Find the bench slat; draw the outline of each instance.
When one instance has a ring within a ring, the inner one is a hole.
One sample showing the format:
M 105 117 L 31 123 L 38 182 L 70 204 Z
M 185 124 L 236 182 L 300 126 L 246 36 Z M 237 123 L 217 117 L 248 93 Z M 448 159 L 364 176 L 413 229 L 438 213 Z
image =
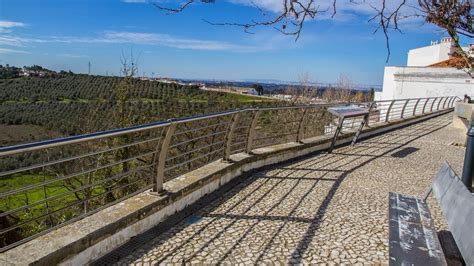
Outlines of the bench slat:
M 389 198 L 389 258 L 390 265 L 447 265 L 446 261 L 443 254 L 432 219 L 425 202 L 417 198 L 394 193 L 390 193 Z

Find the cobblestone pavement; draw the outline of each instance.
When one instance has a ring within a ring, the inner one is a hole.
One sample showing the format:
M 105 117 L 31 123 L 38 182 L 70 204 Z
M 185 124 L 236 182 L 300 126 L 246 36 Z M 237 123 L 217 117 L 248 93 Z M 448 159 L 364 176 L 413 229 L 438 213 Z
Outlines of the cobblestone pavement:
M 295 263 L 315 263 L 386 264 L 388 260 L 388 192 L 392 191 L 421 196 L 427 188 L 442 162 L 446 159 L 460 173 L 464 149 L 449 144 L 455 140 L 454 129 L 449 126 L 453 115 L 448 114 L 398 130 L 362 141 L 355 146 L 338 148 L 331 154 L 324 153 L 277 166 L 254 174 L 214 202 L 137 249 L 121 260 L 119 264 L 190 263 L 216 264 Z M 446 226 L 435 200 L 431 198 L 429 202 L 437 227 L 442 228 Z

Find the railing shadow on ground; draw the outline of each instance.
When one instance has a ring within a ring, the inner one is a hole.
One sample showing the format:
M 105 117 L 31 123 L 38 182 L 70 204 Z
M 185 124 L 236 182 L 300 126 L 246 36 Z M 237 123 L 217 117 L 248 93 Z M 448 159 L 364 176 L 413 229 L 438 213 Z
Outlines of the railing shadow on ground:
M 0 229 L 0 252 L 16 247 L 65 225 L 70 224 L 150 189 L 159 193 L 164 192 L 164 183 L 221 159 L 229 160 L 231 155 L 243 152 L 251 153 L 254 149 L 292 142 L 297 142 L 325 135 L 333 135 L 338 119 L 327 109 L 346 106 L 371 110 L 369 120 L 371 126 L 400 121 L 408 118 L 432 114 L 441 110 L 448 112 L 458 98 L 448 97 L 386 100 L 362 103 L 334 103 L 318 105 L 254 108 L 247 108 L 178 119 L 51 140 L 0 148 L 0 219 L 4 222 Z M 361 122 L 361 118 L 344 119 L 343 130 L 356 128 Z
M 232 257 L 232 252 L 243 240 L 251 234 L 258 224 L 264 221 L 277 221 L 281 223 L 260 252 L 257 258 L 251 258 L 254 263 L 261 262 L 275 240 L 282 232 L 287 224 L 296 222 L 307 224 L 307 230 L 299 240 L 296 246 L 287 258 L 289 263 L 301 263 L 303 254 L 308 250 L 309 244 L 316 234 L 321 224 L 321 220 L 339 187 L 349 174 L 382 157 L 386 157 L 414 141 L 443 128 L 450 124 L 450 119 L 446 115 L 368 139 L 353 147 L 346 146 L 338 148 L 331 154 L 325 153 L 313 154 L 274 166 L 267 167 L 251 175 L 213 202 L 194 213 L 193 217 L 187 217 L 162 234 L 158 235 L 147 235 L 148 243 L 138 248 L 132 248 L 125 245 L 120 249 L 126 249 L 128 254 L 133 253 L 134 257 L 138 258 L 159 247 L 192 224 L 198 219 L 199 229 L 188 235 L 172 248 L 163 252 L 158 260 L 159 263 L 164 262 L 194 241 L 199 241 L 199 248 L 187 253 L 179 262 L 189 263 L 214 242 L 221 237 L 225 237 L 226 232 L 239 221 L 244 220 L 255 221 L 236 239 L 232 239 L 233 245 L 223 251 L 216 263 L 221 263 Z M 320 182 L 333 182 L 320 204 L 313 211 L 306 210 L 314 215 L 308 217 L 299 217 L 296 211 Z M 276 211 L 284 202 L 296 196 L 300 197 L 285 215 L 271 215 L 271 211 Z M 214 224 L 224 219 L 230 221 L 210 237 L 206 231 Z M 254 209 L 272 194 L 278 194 L 277 199 L 263 209 Z M 314 181 L 301 196 L 297 196 L 296 189 L 304 181 Z M 295 182 L 287 185 L 285 181 Z M 308 176 L 314 173 L 318 176 Z

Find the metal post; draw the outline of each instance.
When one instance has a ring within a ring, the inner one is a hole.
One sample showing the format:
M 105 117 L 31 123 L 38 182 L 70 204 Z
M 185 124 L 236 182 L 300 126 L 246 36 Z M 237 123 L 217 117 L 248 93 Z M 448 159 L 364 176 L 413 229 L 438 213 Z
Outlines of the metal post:
M 447 108 L 451 108 L 452 104 L 451 106 L 452 102 L 454 102 L 456 98 L 456 97 L 451 97 L 449 101 L 448 100 Z
M 413 110 L 413 116 L 415 116 L 416 115 L 417 107 L 421 99 L 420 97 L 416 102 Z
M 446 105 L 446 103 L 448 100 L 449 99 L 452 97 L 446 97 L 443 103 L 443 107 L 441 108 L 445 109 Z
M 441 98 L 440 99 L 437 106 L 437 110 L 439 111 L 440 109 L 440 105 L 443 99 L 443 97 Z
M 462 177 L 462 181 L 467 188 L 472 191 L 472 183 L 474 179 L 474 116 L 472 117 L 471 118 L 471 124 L 469 129 L 467 133 L 467 142 L 465 155 L 464 162 Z
M 456 102 L 456 97 L 453 97 L 451 101 L 450 99 L 450 102 L 448 106 L 451 108 L 453 107 L 455 102 Z
M 434 100 L 432 104 L 431 103 L 430 114 L 433 110 L 433 108 L 435 103 L 438 98 L 437 96 L 435 99 L 434 97 Z
M 246 153 L 250 154 L 252 150 L 254 137 L 255 133 L 255 129 L 258 122 L 258 118 L 260 114 L 260 110 L 257 109 L 254 114 L 252 119 L 250 127 L 248 133 L 246 149 Z
M 369 127 L 371 112 L 376 105 L 376 104 L 375 100 L 373 103 L 372 101 L 369 105 L 369 112 L 367 116 L 366 122 L 366 126 Z
M 364 117 L 360 124 L 359 128 L 355 134 L 352 141 L 351 146 L 354 146 L 357 141 L 359 137 L 361 132 L 366 124 L 368 124 L 370 113 L 372 109 L 375 104 L 376 103 L 372 102 L 369 107 L 368 112 Z
M 166 159 L 172 137 L 173 136 L 176 129 L 177 124 L 172 122 L 171 123 L 168 127 L 166 134 L 161 146 L 158 161 L 156 173 L 155 184 L 153 191 L 158 193 L 162 193 L 163 192 L 164 174 Z
M 303 112 L 302 116 L 299 122 L 297 134 L 296 141 L 297 142 L 301 143 L 301 142 L 304 137 L 304 119 L 306 115 L 308 108 L 305 108 Z
M 388 122 L 391 109 L 392 109 L 394 102 L 395 104 L 395 99 L 394 101 L 393 99 L 389 106 L 387 112 L 385 122 Z
M 428 102 L 429 102 L 430 98 L 427 98 L 425 102 L 423 107 L 422 114 L 426 113 L 425 112 L 426 107 Z
M 234 132 L 239 120 L 240 116 L 240 112 L 232 115 L 231 120 L 230 126 L 226 134 L 225 141 L 226 144 L 224 152 L 224 158 L 222 158 L 226 161 L 230 161 L 230 157 L 231 151 L 232 141 Z
M 405 110 L 408 103 L 409 103 L 410 99 L 406 100 L 406 101 L 402 109 L 401 114 L 401 119 L 403 119 Z
M 339 120 L 338 125 L 334 134 L 330 147 L 328 151 L 328 153 L 331 153 L 335 146 L 337 139 L 338 136 L 342 130 L 343 125 L 344 121 L 344 117 L 339 117 Z

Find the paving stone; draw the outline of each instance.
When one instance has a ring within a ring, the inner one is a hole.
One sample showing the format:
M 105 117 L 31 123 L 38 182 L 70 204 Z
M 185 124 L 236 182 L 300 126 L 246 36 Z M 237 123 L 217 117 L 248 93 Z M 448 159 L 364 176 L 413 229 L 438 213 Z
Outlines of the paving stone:
M 453 117 L 449 114 L 362 141 L 352 147 L 348 146 L 335 149 L 332 154 L 323 153 L 276 166 L 254 174 L 217 200 L 193 214 L 203 218 L 195 223 L 180 222 L 171 229 L 145 244 L 117 263 L 122 264 L 149 262 L 153 264 L 183 263 L 188 264 L 218 264 L 231 265 L 268 264 L 285 265 L 290 263 L 297 264 L 384 264 L 388 263 L 388 195 L 390 191 L 413 195 L 422 195 L 445 159 L 460 173 L 464 152 L 464 148 L 451 145 L 452 129 L 448 126 Z M 438 229 L 446 228 L 445 221 L 434 199 L 430 198 L 428 203 Z M 407 151 L 404 156 L 391 156 L 396 152 L 402 154 Z

